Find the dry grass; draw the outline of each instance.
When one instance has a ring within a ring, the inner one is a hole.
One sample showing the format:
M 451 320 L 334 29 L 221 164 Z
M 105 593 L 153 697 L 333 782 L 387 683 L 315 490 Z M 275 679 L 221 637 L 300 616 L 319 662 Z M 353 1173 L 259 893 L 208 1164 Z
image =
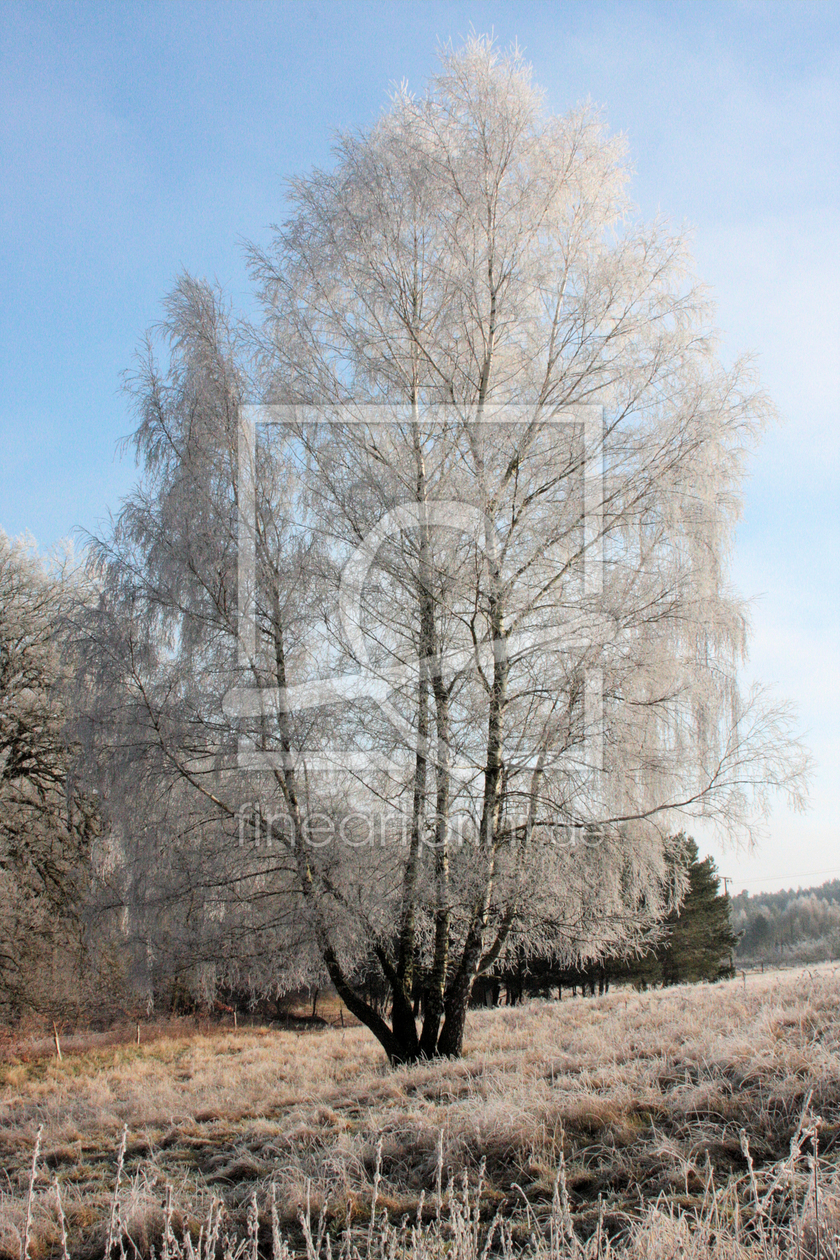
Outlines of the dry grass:
M 622 990 L 600 997 L 472 1013 L 464 1059 L 390 1071 L 370 1034 L 358 1027 L 298 1033 L 260 1029 L 163 1035 L 135 1044 L 89 1046 L 56 1058 L 17 1056 L 0 1065 L 0 1256 L 21 1256 L 28 1229 L 30 1260 L 62 1252 L 58 1183 L 72 1256 L 103 1256 L 110 1226 L 129 1254 L 176 1256 L 178 1246 L 208 1245 L 208 1219 L 213 1212 L 220 1255 L 226 1230 L 247 1255 L 279 1255 L 281 1231 L 297 1253 L 326 1256 L 327 1246 L 386 1254 L 480 1256 L 495 1215 L 489 1254 L 525 1248 L 535 1255 L 603 1253 L 611 1247 L 656 1260 L 691 1255 L 815 1256 L 820 1219 L 820 1256 L 834 1257 L 840 1218 L 840 1185 L 832 1179 L 840 1144 L 840 978 L 829 969 L 640 994 Z M 37 1173 L 30 1192 L 32 1158 L 40 1127 Z M 308 1240 L 300 1217 L 322 1223 Z M 369 1226 L 376 1184 L 375 1229 Z

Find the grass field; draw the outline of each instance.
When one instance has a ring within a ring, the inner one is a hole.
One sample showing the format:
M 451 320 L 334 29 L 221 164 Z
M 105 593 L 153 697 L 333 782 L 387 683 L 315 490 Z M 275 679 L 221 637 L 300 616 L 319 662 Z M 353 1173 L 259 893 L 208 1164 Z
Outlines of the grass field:
M 638 994 L 634 991 L 471 1013 L 464 1059 L 391 1070 L 367 1030 L 355 1026 L 300 1032 L 254 1028 L 205 1032 L 143 1029 L 141 1044 L 65 1045 L 61 1063 L 42 1046 L 20 1047 L 0 1065 L 0 1256 L 103 1256 L 111 1238 L 114 1255 L 257 1255 L 467 1257 L 522 1252 L 536 1256 L 624 1254 L 670 1260 L 685 1256 L 840 1256 L 840 976 L 830 967 Z

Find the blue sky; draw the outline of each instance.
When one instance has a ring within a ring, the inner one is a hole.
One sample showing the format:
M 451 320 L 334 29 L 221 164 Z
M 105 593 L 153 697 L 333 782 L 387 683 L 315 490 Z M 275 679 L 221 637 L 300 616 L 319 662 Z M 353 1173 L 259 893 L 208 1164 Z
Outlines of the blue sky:
M 799 818 L 778 807 L 756 855 L 724 852 L 719 863 L 738 891 L 817 883 L 840 870 L 840 520 L 840 250 L 840 7 L 832 1 L 783 3 L 492 2 L 214 2 L 18 3 L 6 0 L 0 32 L 0 526 L 13 535 L 29 530 L 44 550 L 79 526 L 95 530 L 133 481 L 133 467 L 116 449 L 132 424 L 119 383 L 144 329 L 160 315 L 160 301 L 180 268 L 220 280 L 243 309 L 250 302 L 242 241 L 266 242 L 270 224 L 284 217 L 284 179 L 328 158 L 334 128 L 365 128 L 377 117 L 395 80 L 419 89 L 435 64 L 438 41 L 492 30 L 502 45 L 519 40 L 553 109 L 561 112 L 587 97 L 602 105 L 611 128 L 627 133 L 636 174 L 632 191 L 643 214 L 691 226 L 697 270 L 716 296 L 725 357 L 755 351 L 765 384 L 785 417 L 754 458 L 733 570 L 737 586 L 754 600 L 750 676 L 772 683 L 796 703 L 818 763 L 811 812 Z

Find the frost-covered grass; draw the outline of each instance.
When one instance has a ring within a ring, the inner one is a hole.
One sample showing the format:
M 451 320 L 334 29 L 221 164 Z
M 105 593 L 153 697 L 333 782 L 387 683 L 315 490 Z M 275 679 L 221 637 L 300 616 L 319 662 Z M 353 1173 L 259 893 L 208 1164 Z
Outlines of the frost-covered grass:
M 606 996 L 471 1013 L 464 1059 L 390 1071 L 370 1034 L 358 1027 L 298 1033 L 263 1030 L 162 1036 L 142 1044 L 65 1051 L 64 1059 L 21 1057 L 0 1067 L 0 1165 L 0 1255 L 20 1256 L 28 1229 L 30 1258 L 62 1253 L 60 1195 L 71 1256 L 104 1255 L 109 1230 L 131 1256 L 191 1247 L 206 1246 L 208 1232 L 251 1255 L 281 1254 L 280 1234 L 293 1252 L 325 1255 L 327 1249 L 416 1256 L 480 1256 L 489 1239 L 489 1254 L 525 1248 L 535 1255 L 602 1254 L 607 1248 L 664 1260 L 683 1255 L 815 1256 L 835 1257 L 840 1226 L 840 1181 L 833 1177 L 840 1145 L 840 976 L 825 968 L 652 993 L 619 990 Z M 30 1193 L 32 1162 L 40 1127 L 40 1148 Z M 300 1217 L 313 1222 L 309 1239 Z

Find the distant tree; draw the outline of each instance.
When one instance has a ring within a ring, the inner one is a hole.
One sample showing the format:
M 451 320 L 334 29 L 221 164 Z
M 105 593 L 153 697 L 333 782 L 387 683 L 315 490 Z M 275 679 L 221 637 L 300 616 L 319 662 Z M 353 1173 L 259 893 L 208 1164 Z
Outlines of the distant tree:
M 744 917 L 744 926 L 740 933 L 739 952 L 749 956 L 755 953 L 762 955 L 774 947 L 774 923 L 769 911 L 762 909 L 753 917 L 748 919 Z
M 655 952 L 661 981 L 665 985 L 705 980 L 714 981 L 733 973 L 732 959 L 738 938 L 731 925 L 731 903 L 729 897 L 719 891 L 720 878 L 713 859 L 709 856 L 700 862 L 697 845 L 692 838 L 683 838 L 683 857 L 688 869 L 688 886 L 686 894 L 680 905 L 667 916 L 665 939 Z
M 840 881 L 834 880 L 812 889 L 785 890 L 751 895 L 745 892 L 733 899 L 733 925 L 739 936 L 738 957 L 745 963 L 765 963 L 787 961 L 812 962 L 837 957 L 840 950 Z
M 74 754 L 66 739 L 67 714 L 62 685 L 62 654 L 63 622 L 78 592 L 59 567 L 47 568 L 27 540 L 12 541 L 0 530 L 0 1012 L 13 1019 L 29 1011 L 55 1011 L 78 997 L 78 967 L 82 954 L 82 908 L 89 883 L 91 845 L 99 829 L 97 801 L 79 788 L 73 773 Z

